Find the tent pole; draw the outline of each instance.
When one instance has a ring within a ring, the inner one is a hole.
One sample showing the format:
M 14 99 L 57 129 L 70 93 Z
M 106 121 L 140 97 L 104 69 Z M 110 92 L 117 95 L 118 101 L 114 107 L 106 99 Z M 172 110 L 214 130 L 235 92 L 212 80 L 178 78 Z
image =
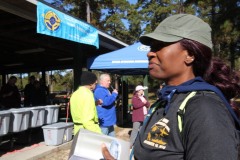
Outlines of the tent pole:
M 82 63 L 84 51 L 84 45 L 82 44 L 76 44 L 76 48 L 74 49 L 73 50 L 74 59 L 73 70 L 74 87 L 74 91 L 77 90 L 77 89 L 79 86 L 81 82 L 80 83 L 80 79 L 82 72 L 82 64 L 84 63 Z

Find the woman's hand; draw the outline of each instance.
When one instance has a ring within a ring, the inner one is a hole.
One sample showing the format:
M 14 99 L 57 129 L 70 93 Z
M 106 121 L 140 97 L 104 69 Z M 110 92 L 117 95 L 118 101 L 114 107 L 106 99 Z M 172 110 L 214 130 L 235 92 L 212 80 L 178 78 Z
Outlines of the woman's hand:
M 102 153 L 104 157 L 105 160 L 114 160 L 114 157 L 112 157 L 109 151 L 104 143 L 103 143 L 101 147 L 102 149 Z
M 144 97 L 143 103 L 146 104 L 147 102 L 147 101 Z

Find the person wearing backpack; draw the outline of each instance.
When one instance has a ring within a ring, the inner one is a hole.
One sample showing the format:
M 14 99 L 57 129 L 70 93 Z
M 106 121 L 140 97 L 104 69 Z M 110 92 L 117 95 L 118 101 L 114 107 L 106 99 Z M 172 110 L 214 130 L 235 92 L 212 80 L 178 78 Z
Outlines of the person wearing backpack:
M 239 134 L 239 118 L 235 113 L 229 103 L 232 98 L 239 96 L 240 90 L 238 77 L 228 66 L 219 59 L 213 58 L 212 51 L 211 29 L 209 25 L 199 18 L 193 15 L 185 14 L 177 14 L 164 19 L 153 32 L 140 37 L 140 42 L 151 47 L 151 51 L 147 54 L 149 61 L 149 72 L 150 76 L 166 83 L 166 85 L 159 93 L 157 102 L 152 105 L 147 119 L 144 123 L 135 141 L 133 154 L 135 160 L 151 160 L 155 159 L 164 160 L 238 160 Z M 104 154 L 105 159 L 111 159 L 107 154 Z M 106 148 L 102 147 L 102 152 L 106 153 Z

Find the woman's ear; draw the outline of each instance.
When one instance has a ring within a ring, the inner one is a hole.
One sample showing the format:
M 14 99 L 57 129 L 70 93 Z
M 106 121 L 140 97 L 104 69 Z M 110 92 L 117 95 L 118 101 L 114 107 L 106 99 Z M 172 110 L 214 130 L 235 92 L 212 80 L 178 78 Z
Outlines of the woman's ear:
M 195 59 L 194 55 L 189 55 L 188 51 L 187 50 L 183 50 L 182 49 L 181 54 L 183 54 L 183 60 L 186 65 L 188 65 L 192 63 Z
M 192 62 L 196 59 L 195 58 L 193 55 L 191 56 L 188 54 L 187 54 L 185 60 L 183 61 L 187 64 L 189 64 L 194 63 Z

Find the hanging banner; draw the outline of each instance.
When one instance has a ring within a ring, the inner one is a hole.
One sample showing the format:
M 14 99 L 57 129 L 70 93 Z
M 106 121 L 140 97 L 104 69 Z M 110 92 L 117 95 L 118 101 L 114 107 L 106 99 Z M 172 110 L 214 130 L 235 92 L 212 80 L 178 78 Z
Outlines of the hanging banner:
M 95 47 L 99 48 L 99 45 L 98 30 L 90 25 L 74 18 L 50 7 L 38 1 L 37 6 L 37 33 L 45 34 L 48 35 L 65 39 L 77 42 L 97 46 Z

